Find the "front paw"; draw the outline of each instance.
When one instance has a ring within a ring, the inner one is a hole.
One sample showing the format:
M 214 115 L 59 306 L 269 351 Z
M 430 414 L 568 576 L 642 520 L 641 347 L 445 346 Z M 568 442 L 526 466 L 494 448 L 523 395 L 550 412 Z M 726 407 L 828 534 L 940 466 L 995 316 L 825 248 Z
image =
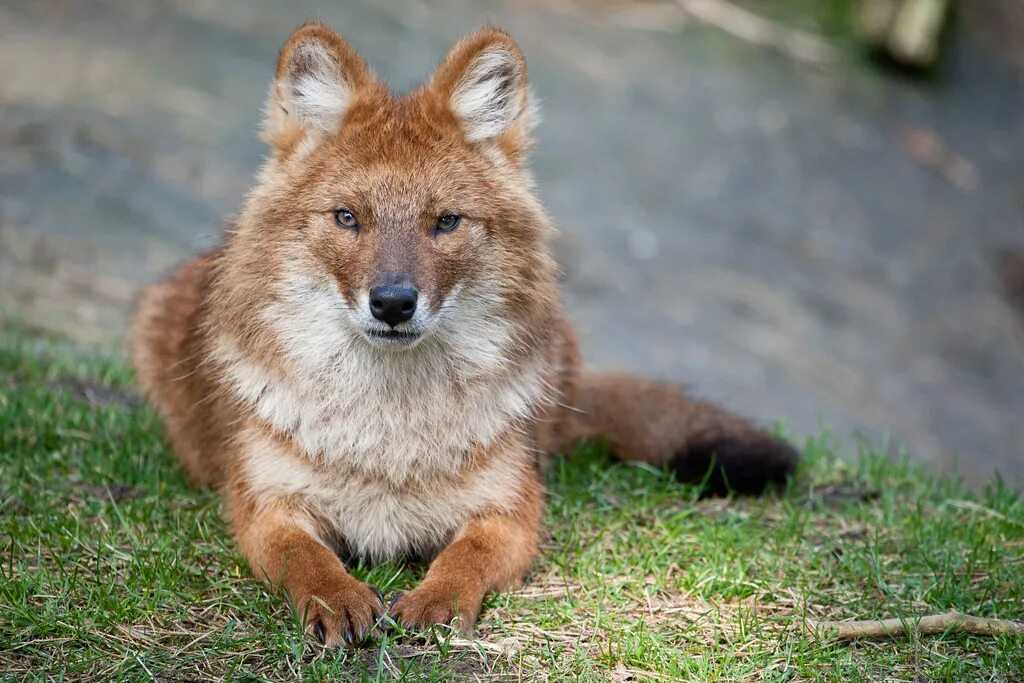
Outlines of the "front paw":
M 328 647 L 337 647 L 343 644 L 355 645 L 363 641 L 384 611 L 383 599 L 380 590 L 347 576 L 309 592 L 308 596 L 297 602 L 297 609 L 307 632 L 312 633 Z
M 412 591 L 400 595 L 393 599 L 389 611 L 392 617 L 405 628 L 416 631 L 422 631 L 434 625 L 454 624 L 463 634 L 470 634 L 479 614 L 483 596 L 478 591 L 467 588 L 460 589 L 438 583 L 432 584 L 425 582 Z

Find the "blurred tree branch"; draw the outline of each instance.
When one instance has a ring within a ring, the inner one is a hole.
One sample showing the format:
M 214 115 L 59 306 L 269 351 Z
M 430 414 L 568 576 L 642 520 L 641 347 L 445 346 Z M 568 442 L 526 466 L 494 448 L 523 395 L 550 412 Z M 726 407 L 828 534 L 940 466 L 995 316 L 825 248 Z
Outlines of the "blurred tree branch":
M 883 51 L 899 64 L 921 68 L 929 67 L 936 61 L 939 51 L 939 40 L 950 5 L 949 0 L 863 0 L 859 17 L 859 29 L 865 39 L 875 48 Z
M 677 4 L 687 15 L 750 43 L 775 50 L 795 60 L 814 66 L 823 66 L 835 62 L 837 56 L 835 48 L 819 35 L 787 27 L 724 0 L 675 0 Z

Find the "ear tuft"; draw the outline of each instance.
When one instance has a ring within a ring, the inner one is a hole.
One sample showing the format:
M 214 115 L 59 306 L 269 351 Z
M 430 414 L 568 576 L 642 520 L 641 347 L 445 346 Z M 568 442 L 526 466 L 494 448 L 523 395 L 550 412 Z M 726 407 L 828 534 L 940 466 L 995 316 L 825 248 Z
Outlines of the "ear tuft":
M 483 49 L 471 63 L 452 94 L 450 105 L 463 127 L 468 141 L 475 142 L 495 137 L 503 133 L 521 113 L 525 104 L 524 70 L 521 58 L 502 44 Z
M 525 59 L 515 42 L 506 34 L 496 29 L 487 28 L 471 35 L 454 47 L 435 75 L 433 85 L 447 101 L 448 105 L 458 121 L 468 142 L 474 143 L 497 138 L 515 129 L 529 128 L 528 116 L 529 112 Z M 524 134 L 529 130 L 517 131 Z
M 268 105 L 268 113 L 264 128 L 264 135 L 276 149 L 290 149 L 298 138 L 312 139 L 320 135 L 336 132 L 344 115 L 361 90 L 369 87 L 375 80 L 361 57 L 331 28 L 317 23 L 308 23 L 297 30 L 282 47 Z
M 339 117 L 345 110 L 352 96 L 351 88 L 340 71 L 337 61 L 324 44 L 317 41 L 302 42 L 293 49 L 283 77 L 277 81 L 281 92 L 281 105 L 285 112 L 302 123 L 318 129 L 331 130 L 337 125 Z

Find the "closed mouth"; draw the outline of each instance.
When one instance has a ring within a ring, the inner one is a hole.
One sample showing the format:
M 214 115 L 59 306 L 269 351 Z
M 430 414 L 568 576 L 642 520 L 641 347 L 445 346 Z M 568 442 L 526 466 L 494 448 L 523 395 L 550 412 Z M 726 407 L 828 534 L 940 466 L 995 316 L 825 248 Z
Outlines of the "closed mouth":
M 418 339 L 421 335 L 416 332 L 412 332 L 396 330 L 386 330 L 368 329 L 364 332 L 371 338 L 397 342 L 402 343 L 408 343 Z

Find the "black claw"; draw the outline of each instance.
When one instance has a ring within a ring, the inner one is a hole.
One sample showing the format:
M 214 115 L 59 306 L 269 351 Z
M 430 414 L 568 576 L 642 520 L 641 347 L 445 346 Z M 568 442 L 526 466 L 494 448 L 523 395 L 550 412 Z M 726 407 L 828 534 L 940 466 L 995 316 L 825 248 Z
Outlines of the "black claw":
M 391 599 L 388 606 L 391 608 L 395 606 L 395 604 L 406 594 L 403 592 L 399 592 Z
M 364 641 L 366 633 L 366 628 L 357 626 L 356 621 L 353 615 L 350 615 L 349 620 L 349 630 L 352 635 L 352 644 L 356 645 L 360 644 Z
M 322 623 L 318 620 L 315 624 L 313 628 L 314 634 L 321 643 L 325 643 L 325 636 L 324 629 Z
M 370 584 L 370 589 L 375 593 L 379 600 L 382 605 L 384 604 L 384 595 L 380 589 Z

